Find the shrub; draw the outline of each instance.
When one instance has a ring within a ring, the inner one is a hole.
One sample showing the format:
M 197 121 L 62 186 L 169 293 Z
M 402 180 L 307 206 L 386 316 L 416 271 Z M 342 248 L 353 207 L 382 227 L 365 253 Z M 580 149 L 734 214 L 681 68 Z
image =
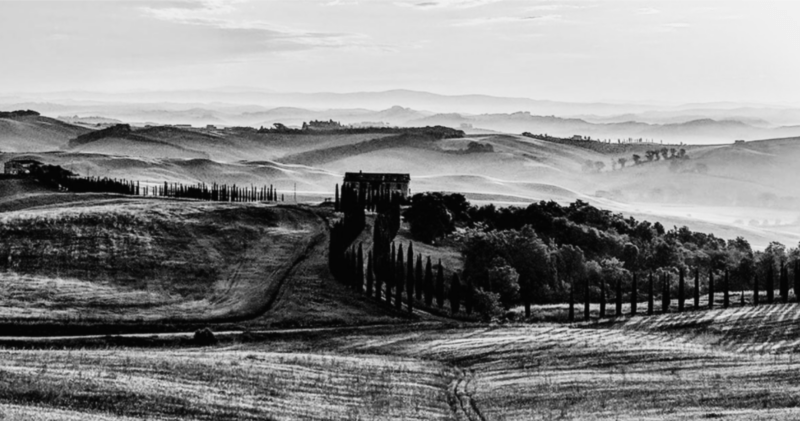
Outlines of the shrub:
M 213 333 L 208 327 L 195 331 L 193 339 L 194 343 L 198 345 L 205 346 L 209 346 L 214 345 L 218 342 Z

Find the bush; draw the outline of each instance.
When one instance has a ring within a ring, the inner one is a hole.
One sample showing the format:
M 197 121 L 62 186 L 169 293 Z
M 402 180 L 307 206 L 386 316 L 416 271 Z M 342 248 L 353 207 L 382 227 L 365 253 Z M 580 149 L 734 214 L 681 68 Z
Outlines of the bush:
M 198 329 L 194 334 L 193 340 L 195 344 L 203 346 L 208 346 L 217 344 L 217 340 L 214 335 L 212 331 L 208 328 Z
M 498 317 L 503 314 L 504 311 L 500 302 L 500 294 L 486 291 L 482 288 L 478 288 L 472 293 L 473 309 L 480 317 L 484 321 L 490 321 L 494 318 Z

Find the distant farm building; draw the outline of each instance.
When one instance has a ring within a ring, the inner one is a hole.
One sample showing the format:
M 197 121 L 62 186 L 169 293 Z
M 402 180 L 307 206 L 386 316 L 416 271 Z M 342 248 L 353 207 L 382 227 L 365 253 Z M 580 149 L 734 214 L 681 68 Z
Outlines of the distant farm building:
M 399 193 L 402 197 L 407 198 L 410 194 L 409 186 L 410 178 L 410 174 L 392 173 L 366 173 L 360 172 L 356 173 L 346 172 L 344 179 L 344 186 L 356 189 L 367 188 Z
M 7 175 L 24 175 L 29 174 L 34 168 L 42 165 L 43 164 L 39 161 L 28 159 L 21 159 L 8 161 L 4 164 L 4 173 Z
M 304 121 L 302 128 L 304 130 L 339 130 L 347 128 L 340 123 L 341 122 L 333 121 L 332 119 L 328 121 L 321 121 L 313 120 L 306 123 Z
M 745 144 L 745 140 L 735 140 L 734 145 L 737 146 L 741 146 Z

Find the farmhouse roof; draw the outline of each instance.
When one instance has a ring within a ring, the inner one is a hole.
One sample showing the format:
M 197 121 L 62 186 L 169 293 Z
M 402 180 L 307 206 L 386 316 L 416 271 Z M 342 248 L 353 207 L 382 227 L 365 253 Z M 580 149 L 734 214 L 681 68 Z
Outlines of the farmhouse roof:
M 366 173 L 360 172 L 356 173 L 352 172 L 346 172 L 344 179 L 345 182 L 383 182 L 406 183 L 410 182 L 410 174 L 394 173 Z

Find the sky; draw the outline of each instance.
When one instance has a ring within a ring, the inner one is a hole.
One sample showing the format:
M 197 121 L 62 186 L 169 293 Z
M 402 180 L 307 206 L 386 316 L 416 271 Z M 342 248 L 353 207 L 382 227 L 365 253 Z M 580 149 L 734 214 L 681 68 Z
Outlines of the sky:
M 74 91 L 82 90 L 106 92 L 241 87 L 288 92 L 351 92 L 411 89 L 451 95 L 469 93 L 581 102 L 696 102 L 733 101 L 772 104 L 800 104 L 800 54 L 796 51 L 800 40 L 800 1 L 705 1 L 589 0 L 577 1 L 515 0 L 340 0 L 26 1 L 0 1 L 0 95 L 21 92 Z

